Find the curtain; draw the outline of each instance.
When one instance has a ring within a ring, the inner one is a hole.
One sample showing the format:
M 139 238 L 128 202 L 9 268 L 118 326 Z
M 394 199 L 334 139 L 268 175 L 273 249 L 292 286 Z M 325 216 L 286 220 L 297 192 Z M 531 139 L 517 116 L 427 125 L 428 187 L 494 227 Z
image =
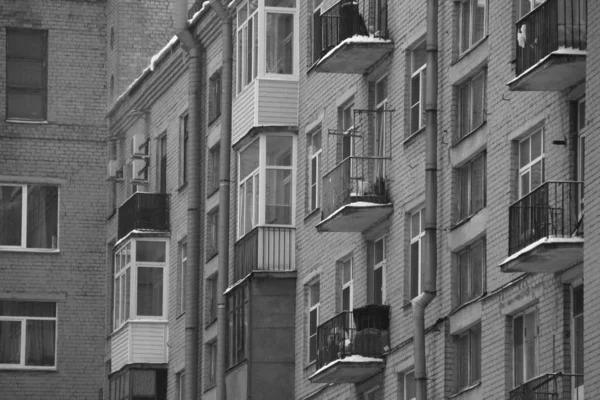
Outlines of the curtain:
M 21 224 L 22 206 L 22 186 L 0 186 L 0 245 L 8 245 L 17 246 L 21 244 L 21 236 L 22 228 Z
M 0 364 L 20 364 L 20 349 L 21 327 L 21 321 L 0 321 Z
M 26 365 L 47 366 L 51 366 L 55 365 L 55 339 L 56 321 L 52 320 L 27 320 L 26 325 Z

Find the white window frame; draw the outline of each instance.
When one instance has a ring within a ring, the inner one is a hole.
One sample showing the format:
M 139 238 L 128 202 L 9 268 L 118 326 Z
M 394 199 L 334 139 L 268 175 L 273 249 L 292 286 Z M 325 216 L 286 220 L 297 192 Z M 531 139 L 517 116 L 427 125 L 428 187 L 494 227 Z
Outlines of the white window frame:
M 401 396 L 402 394 L 402 400 L 416 400 L 416 383 L 414 379 L 414 370 L 410 370 L 405 372 L 402 374 L 402 386 L 403 384 Z M 414 380 L 413 381 L 413 386 L 415 390 L 414 396 L 409 398 L 408 396 L 407 389 L 407 381 L 410 379 Z
M 260 77 L 264 77 L 269 79 L 284 80 L 298 80 L 299 72 L 298 64 L 299 56 L 299 28 L 298 3 L 302 0 L 295 0 L 295 7 L 280 7 L 264 6 L 264 12 L 259 12 L 259 39 L 258 52 L 259 56 L 258 63 L 258 68 Z M 283 14 L 288 14 L 293 15 L 293 28 L 292 37 L 287 39 L 292 41 L 292 74 L 268 73 L 266 70 L 267 44 L 267 13 Z M 259 0 L 259 10 L 265 4 L 265 0 Z
M 388 101 L 388 86 L 389 82 L 387 74 L 376 81 L 374 87 L 374 92 L 375 106 L 377 111 L 376 114 L 374 142 L 373 144 L 374 148 L 373 154 L 377 157 L 385 157 L 388 146 L 387 139 L 389 132 L 386 130 L 392 128 L 387 126 L 386 121 L 388 117 L 386 110 L 389 108 Z M 387 176 L 385 168 L 386 164 L 381 158 L 380 160 L 375 160 L 376 165 L 380 165 L 380 168 L 375 168 L 375 178 Z M 382 82 L 384 83 L 384 93 L 380 93 L 379 87 Z M 378 172 L 377 169 L 381 169 Z
M 341 285 L 340 288 L 340 311 L 352 311 L 353 309 L 353 261 L 353 257 L 348 257 L 340 261 L 340 281 Z M 344 303 L 343 294 L 345 290 L 349 290 L 349 309 L 344 309 Z M 350 276 L 350 280 L 345 280 L 344 273 L 344 269 L 347 263 L 349 263 Z
M 539 314 L 537 308 L 533 307 L 515 315 L 512 318 L 511 340 L 513 340 L 512 346 L 513 356 L 513 360 L 512 364 L 513 368 L 513 387 L 516 387 L 526 382 L 530 379 L 536 376 L 539 372 Z M 521 318 L 523 322 L 522 323 L 523 330 L 522 335 L 522 363 L 523 361 L 522 369 L 523 375 L 520 379 L 520 383 L 517 384 L 517 357 L 516 359 L 517 350 L 514 341 L 514 337 L 516 336 L 515 329 L 515 321 L 517 318 Z M 526 341 L 527 337 L 526 328 L 526 317 L 533 314 L 535 326 L 534 338 L 535 354 L 535 359 L 530 361 L 527 357 L 527 345 Z M 531 376 L 527 376 L 527 367 L 529 362 L 534 362 L 533 367 L 534 371 L 532 372 Z
M 219 207 L 216 207 L 207 213 L 206 220 L 206 261 L 208 261 L 218 254 L 218 227 L 219 211 Z M 209 249 L 213 251 L 209 254 Z
M 533 191 L 540 186 L 532 187 L 531 180 L 531 171 L 533 166 L 540 162 L 541 162 L 541 178 L 540 187 L 545 181 L 545 130 L 542 127 L 518 142 L 518 152 L 519 174 L 518 184 L 519 194 L 519 198 L 522 198 Z M 541 146 L 540 155 L 534 159 L 531 158 L 532 153 L 531 148 L 532 138 L 537 133 L 541 133 Z M 529 141 L 528 149 L 529 153 L 529 162 L 524 165 L 520 165 L 521 159 L 521 146 L 525 141 Z M 525 194 L 522 185 L 522 178 L 525 174 L 529 174 L 529 191 Z
M 55 317 L 9 316 L 4 316 L 0 315 L 0 321 L 7 322 L 21 322 L 20 353 L 20 357 L 19 364 L 0 364 L 0 370 L 5 369 L 17 369 L 40 370 L 55 370 L 57 365 L 58 347 L 58 321 L 57 314 L 58 316 L 57 304 L 54 302 L 43 302 L 46 303 L 53 303 L 55 306 Z M 27 322 L 28 320 L 45 321 L 54 321 L 54 335 L 55 339 L 54 348 L 54 365 L 50 366 L 27 365 L 25 360 L 26 354 Z M 5 300 L 12 301 L 7 299 Z
M 208 390 L 216 386 L 216 372 L 217 340 L 219 339 L 214 339 L 205 344 L 207 356 L 205 360 L 206 364 L 205 366 L 206 370 L 206 377 L 205 390 Z
M 458 358 L 457 359 L 457 386 L 458 392 L 474 385 L 481 380 L 481 365 L 482 361 L 481 338 L 481 325 L 477 323 L 477 325 L 456 336 Z M 466 359 L 460 359 L 464 349 L 461 348 L 461 341 L 466 340 Z M 461 374 L 466 374 L 466 382 L 461 382 Z M 473 341 L 475 340 L 474 336 L 478 336 L 478 343 Z M 473 349 L 476 344 L 478 344 L 478 349 Z M 466 365 L 462 365 L 462 361 L 466 361 Z M 474 368 L 478 368 L 478 371 L 474 371 Z M 473 350 L 478 350 L 474 354 Z
M 571 285 L 571 319 L 570 323 L 571 327 L 571 357 L 572 373 L 577 374 L 581 373 L 583 376 L 583 371 L 580 372 L 576 371 L 576 364 L 578 341 L 576 333 L 576 319 L 580 319 L 584 322 L 585 314 L 585 309 L 582 309 L 580 314 L 575 314 L 574 304 L 575 302 L 575 291 L 580 289 L 584 292 L 584 287 L 582 282 L 577 282 L 579 283 Z M 584 377 L 582 377 L 580 382 L 579 377 L 573 377 L 572 388 L 573 394 L 572 399 L 584 399 Z M 581 344 L 581 347 L 584 352 L 585 346 L 585 338 Z
M 312 8 L 311 19 L 310 23 L 312 36 L 311 44 L 312 64 L 315 64 L 321 57 L 320 52 L 323 50 L 322 31 L 322 22 L 323 4 L 323 0 L 312 0 L 311 6 Z M 319 32 L 316 32 L 315 21 L 318 18 L 321 25 Z M 321 36 L 320 41 L 321 46 L 317 49 L 316 44 L 317 46 L 316 38 L 317 34 Z M 317 50 L 320 54 L 317 55 Z
M 413 244 L 418 243 L 418 265 L 417 270 L 418 276 L 417 293 L 412 293 L 412 282 L 414 272 L 412 268 L 412 250 L 409 248 L 409 291 L 411 299 L 422 293 L 422 263 L 423 241 L 425 236 L 424 223 L 423 225 L 425 208 L 418 209 L 410 215 L 410 248 Z M 418 214 L 419 225 L 418 234 L 413 235 L 413 229 L 414 217 Z
M 378 289 L 381 290 L 381 304 L 386 304 L 387 300 L 387 282 L 386 273 L 387 243 L 386 236 L 384 235 L 373 241 L 373 285 L 376 283 L 374 277 L 378 269 L 381 269 L 382 281 L 382 287 Z M 381 261 L 377 263 L 376 254 L 377 242 L 382 242 L 383 250 L 383 257 Z M 375 301 L 375 293 L 377 293 L 377 288 L 373 287 L 373 301 Z
M 206 302 L 205 325 L 208 326 L 214 322 L 217 318 L 217 290 L 218 278 L 217 274 L 215 274 L 206 279 L 206 286 L 205 290 L 206 298 Z
M 185 240 L 180 243 L 179 249 L 180 251 L 179 276 L 179 306 L 178 313 L 180 314 L 184 313 L 186 309 L 185 298 L 186 277 L 187 263 L 187 240 Z
M 354 131 L 354 99 L 348 102 L 339 108 L 341 132 L 343 133 L 342 140 L 342 161 L 349 157 L 353 157 L 355 154 Z M 349 141 L 349 155 L 345 156 L 344 153 L 344 141 Z M 346 115 L 349 114 L 350 125 L 346 125 Z M 353 169 L 351 166 L 351 174 L 353 173 Z
M 185 391 L 185 372 L 184 370 L 176 374 L 177 390 L 177 400 L 186 400 Z
M 236 47 L 234 51 L 236 55 L 236 85 L 238 94 L 242 92 L 246 87 L 256 79 L 258 71 L 258 63 L 260 58 L 258 52 L 260 38 L 255 37 L 259 31 L 259 5 L 256 3 L 256 9 L 250 12 L 250 4 L 254 1 L 244 1 L 237 7 L 236 16 L 237 25 L 235 27 L 236 31 Z M 252 51 L 252 59 L 248 61 L 248 41 L 249 21 L 252 20 L 252 41 L 251 45 Z M 240 11 L 245 7 L 247 16 L 244 20 L 240 22 Z M 240 60 L 240 43 L 242 43 L 241 48 L 242 56 Z M 249 67 L 251 79 L 248 79 L 248 71 Z
M 487 175 L 487 154 L 483 152 L 468 162 L 457 169 L 457 177 L 458 185 L 456 199 L 457 197 L 457 216 L 456 220 L 459 222 L 464 220 L 475 214 L 486 207 Z M 475 163 L 482 159 L 483 163 L 483 171 L 482 172 L 483 177 L 482 192 L 478 194 L 481 196 L 481 207 L 475 207 L 474 200 L 477 197 L 473 187 L 474 169 Z M 462 195 L 463 193 L 463 189 L 465 185 L 467 194 L 466 205 Z M 467 174 L 466 183 L 463 174 L 466 170 Z M 466 207 L 466 211 L 463 211 L 463 207 Z
M 457 270 L 457 284 L 458 304 L 460 305 L 465 304 L 483 294 L 485 290 L 484 280 L 486 268 L 486 243 L 485 239 L 480 239 L 470 245 L 456 254 Z M 478 248 L 481 252 L 481 261 L 480 270 L 478 271 L 480 282 L 479 281 L 480 292 L 476 294 L 474 278 L 475 276 L 473 261 L 474 253 Z M 466 265 L 463 265 L 461 259 L 464 254 L 465 257 Z M 465 282 L 467 287 L 468 288 L 463 288 L 463 278 L 466 278 Z
M 126 273 L 126 269 L 130 269 L 129 284 L 129 311 L 128 316 L 124 307 L 124 298 L 122 290 L 125 285 L 120 285 L 121 289 L 117 289 L 115 284 L 114 294 L 115 298 L 113 306 L 114 324 L 113 331 L 117 331 L 123 326 L 131 320 L 144 321 L 166 321 L 168 316 L 168 292 L 169 284 L 168 280 L 169 268 L 169 239 L 144 237 L 146 238 L 134 238 L 129 240 L 125 243 L 119 245 L 119 249 L 115 253 L 115 275 L 113 279 L 113 283 L 117 282 L 122 275 Z M 163 272 L 162 305 L 161 315 L 154 316 L 138 315 L 137 299 L 138 291 L 138 272 L 139 268 L 161 268 Z M 137 244 L 142 241 L 159 242 L 164 242 L 165 246 L 165 262 L 136 261 Z M 119 264 L 116 258 L 120 256 L 122 251 L 127 260 L 127 251 L 129 251 L 129 263 L 124 266 Z M 119 296 L 119 300 L 118 304 L 120 310 L 117 310 L 117 296 Z
M 322 137 L 321 126 L 309 134 L 310 139 L 309 150 L 310 148 L 309 171 L 309 211 L 312 211 L 320 207 L 321 187 L 321 170 L 322 148 Z M 318 149 L 315 149 L 315 137 L 320 136 Z M 313 199 L 313 190 L 315 194 Z M 313 171 L 314 168 L 317 171 Z
M 257 226 L 284 227 L 290 227 L 295 226 L 296 192 L 296 181 L 297 161 L 296 156 L 297 139 L 296 135 L 289 133 L 282 132 L 280 133 L 264 133 L 239 151 L 237 156 L 238 170 L 238 217 L 237 236 L 239 240 Z M 271 224 L 266 221 L 266 179 L 268 170 L 287 170 L 291 171 L 289 179 L 284 180 L 283 185 L 290 185 L 290 190 L 291 224 Z M 266 155 L 267 155 L 267 137 L 288 137 L 292 139 L 291 158 L 291 166 L 283 166 L 267 165 Z M 258 165 L 254 170 L 243 177 L 241 175 L 241 156 L 243 151 L 255 143 L 255 141 L 259 141 L 258 161 Z M 252 179 L 252 195 L 253 203 L 251 221 L 252 227 L 245 227 L 245 195 L 247 188 L 247 183 Z
M 409 126 L 410 136 L 424 128 L 426 123 L 424 110 L 425 94 L 425 89 L 426 69 L 427 65 L 426 62 L 418 66 L 414 65 L 415 61 L 414 54 L 416 50 L 422 46 L 426 47 L 426 40 L 424 39 L 418 42 L 410 51 L 409 56 L 410 69 L 409 94 Z M 419 100 L 413 103 L 412 100 L 412 80 L 417 77 L 419 78 Z M 418 128 L 414 130 L 412 128 L 413 123 L 412 118 L 412 109 L 418 106 L 420 116 L 419 121 Z
M 320 321 L 320 285 L 319 280 L 307 286 L 309 287 L 307 289 L 308 304 L 307 327 L 307 361 L 309 364 L 316 361 L 317 359 L 318 348 L 317 343 L 317 337 L 318 329 Z M 315 358 L 311 359 L 310 353 L 311 347 L 311 340 L 314 336 L 315 340 Z M 314 311 L 316 314 L 316 323 L 314 333 L 311 330 L 311 317 Z M 313 291 L 317 291 L 317 301 L 313 303 Z
M 0 245 L 0 250 L 16 250 L 26 252 L 60 252 L 60 222 L 61 206 L 60 186 L 56 185 L 41 183 L 22 184 L 14 183 L 0 183 L 0 188 L 8 186 L 13 187 L 21 187 L 22 204 L 21 205 L 21 238 L 20 245 Z M 29 186 L 48 186 L 55 187 L 57 191 L 57 213 L 56 218 L 57 222 L 55 242 L 53 243 L 51 248 L 27 247 L 27 238 L 28 224 L 27 216 Z
M 487 74 L 485 69 L 484 69 L 471 77 L 458 88 L 458 108 L 459 122 L 458 137 L 461 139 L 467 136 L 471 133 L 476 130 L 486 122 L 486 108 L 487 86 Z M 483 83 L 482 92 L 482 99 L 474 99 L 474 87 L 473 82 L 481 78 Z M 474 106 L 476 100 L 481 102 L 481 121 L 475 121 Z M 464 103 L 467 102 L 468 121 L 464 121 Z M 468 96 L 467 101 L 465 101 L 464 96 Z
M 189 118 L 187 110 L 185 113 L 180 116 L 180 124 L 179 131 L 180 129 L 179 164 L 179 182 L 181 187 L 186 184 L 188 180 L 188 174 L 186 162 L 187 162 L 187 157 L 189 157 L 189 150 L 187 147 L 189 140 Z M 186 133 L 187 135 L 188 142 L 186 142 Z
M 485 9 L 483 19 L 483 28 L 482 37 L 475 40 L 473 40 L 473 33 L 475 21 L 474 20 L 475 13 L 474 13 L 478 0 L 460 0 L 458 13 L 459 17 L 458 30 L 459 30 L 458 41 L 459 54 L 461 55 L 474 47 L 483 40 L 484 40 L 487 35 L 488 23 L 488 19 L 487 15 L 488 11 L 488 1 L 485 0 Z M 468 43 L 469 41 L 468 47 L 464 48 L 462 47 L 463 43 L 463 38 L 465 34 L 463 30 L 463 21 L 464 15 L 463 11 L 464 7 L 469 7 L 469 27 L 466 33 L 469 37 Z

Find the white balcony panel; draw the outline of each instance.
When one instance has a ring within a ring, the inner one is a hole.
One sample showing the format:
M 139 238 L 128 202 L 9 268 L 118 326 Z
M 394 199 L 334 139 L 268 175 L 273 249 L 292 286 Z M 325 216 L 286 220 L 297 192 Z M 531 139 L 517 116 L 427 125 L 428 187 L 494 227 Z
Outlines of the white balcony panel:
M 168 337 L 168 328 L 167 321 L 129 321 L 116 333 L 112 336 L 111 343 L 111 372 L 117 371 L 127 364 L 138 363 L 168 363 L 168 357 L 167 343 Z

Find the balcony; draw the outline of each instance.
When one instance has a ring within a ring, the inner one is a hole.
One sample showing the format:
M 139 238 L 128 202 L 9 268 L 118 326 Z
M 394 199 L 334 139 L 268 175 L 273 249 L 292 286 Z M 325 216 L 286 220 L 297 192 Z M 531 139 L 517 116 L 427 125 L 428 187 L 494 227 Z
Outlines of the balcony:
M 129 320 L 111 336 L 111 372 L 119 371 L 124 366 L 130 364 L 150 363 L 153 364 L 164 364 L 168 362 L 168 349 L 167 345 L 168 335 L 168 322 L 165 320 L 148 320 L 144 321 L 140 320 Z
M 553 181 L 548 181 L 510 206 L 509 211 L 509 257 L 500 265 L 502 272 L 517 272 L 552 273 L 564 270 L 583 261 L 583 213 L 580 200 L 583 194 L 583 182 Z
M 138 192 L 133 195 L 119 207 L 118 216 L 118 240 L 135 230 L 140 230 L 169 232 L 169 195 L 162 193 L 144 193 Z
M 375 305 L 370 305 L 351 311 L 344 311 L 317 327 L 317 371 L 309 378 L 312 383 L 359 383 L 384 370 L 383 354 L 390 350 L 389 331 L 389 306 Z
M 362 74 L 383 57 L 394 49 L 394 43 L 388 38 L 387 0 L 341 0 L 326 11 L 320 16 L 321 42 L 321 57 L 315 68 L 316 72 Z M 318 35 L 318 24 L 316 30 Z
M 253 271 L 291 271 L 295 270 L 295 228 L 285 227 L 258 226 L 256 227 L 235 243 L 234 280 L 236 282 L 244 278 Z
M 524 383 L 510 391 L 508 400 L 584 400 L 583 387 L 583 376 L 574 374 L 565 374 L 558 372 L 538 376 Z
M 547 0 L 519 20 L 516 25 L 517 54 L 516 61 L 516 78 L 508 83 L 509 89 L 513 91 L 561 91 L 585 79 L 586 69 L 587 27 L 587 0 Z
M 384 171 L 387 158 L 383 157 L 365 157 L 351 156 L 344 160 L 322 178 L 322 220 L 317 226 L 318 232 L 362 232 L 388 216 L 393 212 L 393 207 L 389 200 Z

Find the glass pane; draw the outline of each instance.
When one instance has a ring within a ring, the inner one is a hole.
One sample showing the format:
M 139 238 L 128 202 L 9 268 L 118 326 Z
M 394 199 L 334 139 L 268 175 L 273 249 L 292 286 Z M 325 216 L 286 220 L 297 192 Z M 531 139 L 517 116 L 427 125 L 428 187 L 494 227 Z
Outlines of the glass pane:
M 316 340 L 317 336 L 315 334 L 314 336 L 310 336 L 309 341 L 309 361 L 315 360 L 316 358 L 317 349 L 315 348 L 317 347 Z
M 458 258 L 459 286 L 459 297 L 460 305 L 471 299 L 471 295 L 469 285 L 470 274 L 469 267 L 469 251 L 465 251 L 459 254 Z
M 320 300 L 320 286 L 319 284 L 315 284 L 310 287 L 310 295 L 311 299 L 310 303 L 311 307 L 317 304 Z
M 470 132 L 472 128 L 471 119 L 471 82 L 461 86 L 459 95 L 460 123 L 460 137 L 464 136 Z
M 141 316 L 162 316 L 163 300 L 163 268 L 154 268 L 140 267 L 138 270 L 137 314 Z
M 54 249 L 58 247 L 58 186 L 53 186 L 28 185 L 27 213 L 27 248 L 50 248 Z
M 461 13 L 461 42 L 460 40 L 461 47 L 460 51 L 463 52 L 467 50 L 470 46 L 470 37 L 471 29 L 470 31 L 471 12 L 470 8 L 471 4 L 471 0 L 467 0 L 460 3 Z
M 29 30 L 17 30 L 7 29 L 7 57 L 26 58 L 43 60 L 45 55 L 45 31 Z
M 51 302 L 20 301 L 0 301 L 0 315 L 3 316 L 28 317 L 56 317 L 56 307 L 55 303 Z
M 343 283 L 345 284 L 349 282 L 352 278 L 352 265 L 350 260 L 348 260 L 343 263 Z
M 254 25 L 253 34 L 254 41 L 253 44 L 253 52 L 254 56 L 252 60 L 251 60 L 253 67 L 253 78 L 256 78 L 258 69 L 257 65 L 258 61 L 258 14 L 256 13 L 253 18 L 253 27 Z
M 120 316 L 121 307 L 120 309 L 121 287 L 121 277 L 114 279 L 114 327 L 112 327 L 116 329 L 120 323 L 122 319 L 121 314 Z
M 585 100 L 584 100 L 579 103 L 578 116 L 578 129 L 580 130 L 584 128 L 586 124 L 586 104 Z
M 245 195 L 244 202 L 245 207 L 243 217 L 243 234 L 247 233 L 252 229 L 253 225 L 254 217 L 253 219 L 254 207 L 253 202 L 254 200 L 253 179 L 251 178 L 246 181 L 245 188 L 246 189 L 244 195 Z
M 378 105 L 382 102 L 387 98 L 387 77 L 386 77 L 377 82 L 376 87 L 376 105 Z
M 270 7 L 296 7 L 296 0 L 265 0 L 265 6 Z
M 39 366 L 55 366 L 55 329 L 56 321 L 50 320 L 27 320 L 26 325 L 26 345 L 25 364 Z
M 24 92 L 13 89 L 7 92 L 7 118 L 41 120 L 45 119 L 45 93 L 39 91 L 35 92 Z
M 579 374 L 584 374 L 584 319 L 583 314 L 573 319 L 574 331 L 574 373 Z M 583 377 L 577 379 L 578 386 L 583 384 Z
M 314 309 L 310 311 L 309 322 L 309 334 L 312 335 L 316 334 L 317 326 L 318 322 L 317 318 L 318 314 L 317 313 L 317 309 Z
M 485 172 L 484 163 L 485 157 L 482 156 L 476 159 L 472 164 L 472 170 L 471 195 L 472 213 L 476 212 L 480 210 L 484 207 L 485 191 Z
M 471 373 L 470 380 L 469 384 L 473 384 L 478 381 L 481 377 L 481 332 L 478 328 L 477 330 L 472 330 L 470 335 L 471 339 L 470 344 L 470 357 L 471 355 L 470 364 L 470 369 Z
M 240 153 L 239 159 L 240 167 L 239 165 L 240 170 L 239 174 L 240 180 L 242 180 L 252 173 L 259 165 L 259 153 L 260 139 L 257 139 L 249 146 Z
M 321 137 L 321 133 L 319 130 L 318 132 L 312 135 L 312 153 L 314 153 L 320 149 L 321 149 L 322 144 Z
M 375 304 L 383 304 L 383 266 L 374 270 L 374 277 L 373 281 L 374 295 L 373 299 Z
M 247 31 L 247 35 L 246 48 L 247 52 L 246 67 L 246 82 L 251 82 L 253 78 L 252 62 L 253 58 L 253 51 L 254 49 L 252 45 L 253 41 L 253 37 L 254 31 L 253 27 L 254 19 L 249 19 L 246 31 Z
M 420 224 L 420 212 L 417 212 L 411 215 L 411 237 L 414 238 L 419 235 L 421 231 Z
M 42 88 L 44 84 L 44 70 L 42 61 L 30 60 L 10 60 L 7 64 L 7 86 L 15 87 Z
M 460 204 L 459 215 L 459 219 L 463 219 L 470 215 L 471 211 L 470 207 L 469 190 L 469 185 L 470 175 L 471 169 L 469 164 L 460 170 L 460 175 L 459 177 L 460 181 L 459 206 Z
M 128 320 L 130 316 L 130 308 L 131 294 L 130 273 L 131 269 L 127 269 L 125 273 L 124 279 L 122 278 L 124 281 L 123 297 L 124 309 L 122 316 L 123 320 L 124 321 Z
M 426 64 L 426 42 L 424 41 L 420 44 L 411 52 L 412 56 L 412 68 L 411 73 L 414 73 L 424 65 Z
M 140 262 L 165 262 L 166 256 L 165 252 L 166 250 L 166 246 L 165 242 L 159 241 L 137 241 L 136 244 L 137 247 L 136 252 L 136 261 Z
M 269 166 L 292 166 L 292 156 L 293 138 L 290 136 L 266 136 L 266 150 L 267 154 L 266 159 L 266 164 Z
M 0 321 L 0 364 L 20 364 L 21 344 L 21 321 Z
M 244 4 L 243 6 L 238 9 L 237 16 L 237 24 L 238 28 L 246 21 L 248 14 L 247 4 Z
M 485 14 L 486 4 L 487 0 L 473 0 L 474 4 L 473 17 L 473 23 L 472 40 L 471 44 L 475 44 L 477 42 L 482 39 L 485 33 Z
M 461 388 L 468 386 L 469 358 L 469 335 L 458 336 L 458 387 Z
M 480 241 L 472 247 L 471 254 L 471 265 L 472 283 L 471 287 L 472 297 L 475 297 L 481 295 L 483 291 L 483 272 L 484 268 L 483 261 L 484 263 L 483 252 L 484 254 L 483 242 Z
M 265 224 L 283 224 L 287 225 L 291 224 L 292 218 L 292 212 L 291 195 L 292 191 L 291 182 L 291 170 L 281 170 L 267 169 L 266 173 L 265 194 Z
M 419 293 L 419 280 L 420 267 L 419 252 L 420 244 L 417 240 L 417 242 L 411 244 L 410 249 L 411 268 L 410 272 L 411 278 L 411 292 L 410 290 L 411 297 L 417 296 Z
M 527 172 L 521 175 L 521 177 L 520 196 L 522 197 L 529 193 L 530 191 L 529 178 L 530 174 L 531 173 Z
M 471 129 L 474 129 L 481 125 L 485 119 L 484 115 L 485 93 L 485 74 L 482 73 L 473 79 L 472 84 L 472 120 Z
M 519 168 L 522 168 L 528 164 L 530 160 L 530 156 L 529 147 L 530 139 L 528 138 L 520 142 L 519 147 Z
M 150 369 L 151 370 L 131 370 L 132 390 L 132 394 L 135 396 L 154 396 L 156 389 L 156 383 L 155 381 L 156 375 L 155 371 Z
M 0 186 L 0 245 L 17 246 L 21 245 L 22 224 L 23 194 L 23 188 L 20 186 L 4 186 Z
M 237 91 L 239 92 L 243 89 L 244 85 L 243 80 L 243 42 L 244 30 L 240 29 L 237 33 L 237 58 L 236 62 L 237 66 Z M 238 19 L 238 25 L 239 23 L 239 17 Z
M 293 14 L 285 14 L 267 13 L 266 25 L 266 38 L 267 42 L 266 53 L 266 72 L 278 74 L 292 74 L 293 70 L 293 37 L 294 33 L 293 18 Z
M 350 105 L 343 109 L 342 118 L 342 131 L 345 132 L 353 126 L 353 105 Z
M 535 189 L 536 188 L 543 183 L 543 172 L 542 170 L 543 164 L 541 160 L 531 166 L 531 190 Z
M 531 136 L 531 160 L 534 160 L 539 157 L 542 153 L 542 131 L 538 131 Z
M 350 287 L 347 287 L 343 289 L 342 294 L 342 310 L 347 311 L 351 310 L 350 290 Z
M 374 260 L 375 264 L 377 264 L 381 262 L 385 259 L 384 249 L 385 239 L 381 239 L 374 242 Z
M 414 377 L 414 372 L 411 372 L 406 374 L 404 379 L 405 387 L 405 400 L 410 400 L 415 398 L 416 396 Z

